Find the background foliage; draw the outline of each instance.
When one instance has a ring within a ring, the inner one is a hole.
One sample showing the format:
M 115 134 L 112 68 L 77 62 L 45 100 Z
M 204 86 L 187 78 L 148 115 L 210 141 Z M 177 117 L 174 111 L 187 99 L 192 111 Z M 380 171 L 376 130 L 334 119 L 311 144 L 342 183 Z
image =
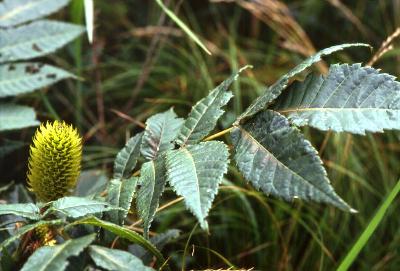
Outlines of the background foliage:
M 250 2 L 244 1 L 165 1 L 191 28 L 202 40 L 213 55 L 207 55 L 167 18 L 156 3 L 149 1 L 96 1 L 96 27 L 93 44 L 89 46 L 84 35 L 57 54 L 43 59 L 84 79 L 80 81 L 66 80 L 48 89 L 15 98 L 9 96 L 6 101 L 35 107 L 39 120 L 60 118 L 77 124 L 85 140 L 83 168 L 90 171 L 83 176 L 110 175 L 114 158 L 131 134 L 142 131 L 144 121 L 152 114 L 167 111 L 172 105 L 179 116 L 186 115 L 193 104 L 240 67 L 250 64 L 255 68 L 246 71 L 233 86 L 235 98 L 230 101 L 227 112 L 218 124 L 219 129 L 227 128 L 262 90 L 265 84 L 269 85 L 306 57 L 325 47 L 346 42 L 363 42 L 371 44 L 376 49 L 372 53 L 367 49 L 349 49 L 329 57 L 314 68 L 322 72 L 327 72 L 328 63 L 345 62 L 369 62 L 386 38 L 400 26 L 400 0 L 374 1 L 352 1 L 345 5 L 339 1 L 279 1 L 267 0 Z M 307 137 L 320 152 L 336 192 L 360 213 L 353 215 L 328 206 L 298 202 L 286 203 L 272 197 L 267 198 L 246 184 L 237 171 L 231 168 L 209 214 L 209 235 L 198 226 L 194 217 L 184 210 L 184 204 L 180 202 L 158 213 L 153 222 L 152 231 L 160 232 L 173 228 L 181 229 L 181 235 L 171 244 L 166 247 L 165 255 L 172 255 L 171 264 L 175 268 L 235 267 L 286 270 L 331 270 L 349 250 L 355 239 L 363 230 L 387 193 L 391 190 L 399 175 L 399 133 L 369 134 L 365 137 L 344 134 L 322 133 L 312 129 L 303 129 Z M 380 226 L 357 259 L 353 268 L 363 270 L 395 270 L 400 264 L 400 223 L 394 212 L 400 205 L 395 201 Z M 0 151 L 1 182 L 7 185 L 10 181 L 25 182 L 27 151 L 34 129 L 25 129 L 20 131 L 1 133 L 1 144 L 9 147 Z M 395 39 L 394 48 L 372 65 L 394 75 L 400 75 L 400 50 Z M 54 18 L 79 24 L 83 22 L 82 1 L 74 0 L 67 9 L 55 14 Z M 167 189 L 160 205 L 167 203 L 174 193 Z M 1 153 L 11 152 L 5 160 Z

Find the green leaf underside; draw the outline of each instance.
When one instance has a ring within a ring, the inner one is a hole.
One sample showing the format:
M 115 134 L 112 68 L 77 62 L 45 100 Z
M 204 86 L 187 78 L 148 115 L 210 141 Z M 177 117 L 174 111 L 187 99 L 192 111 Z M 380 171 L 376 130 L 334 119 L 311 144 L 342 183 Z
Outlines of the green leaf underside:
M 228 158 L 229 155 L 227 147 L 224 143 L 217 141 L 204 142 L 184 148 L 167 152 L 167 180 L 174 189 L 177 194 L 184 197 L 187 208 L 195 215 L 203 229 L 208 229 L 206 218 L 213 201 L 218 191 L 218 187 L 222 180 L 223 175 L 227 172 Z
M 224 112 L 221 108 L 229 102 L 233 95 L 230 91 L 227 91 L 231 84 L 236 80 L 239 75 L 239 73 L 251 66 L 245 66 L 236 73 L 224 81 L 204 98 L 202 99 L 193 106 L 191 111 L 181 128 L 176 140 L 177 144 L 181 146 L 195 144 L 199 142 L 213 130 L 218 120 Z
M 9 130 L 19 129 L 33 126 L 37 126 L 41 123 L 36 119 L 36 115 L 33 108 L 25 106 L 10 104 L 0 104 L 0 131 Z
M 43 17 L 52 13 L 60 9 L 66 5 L 70 0 L 34 0 L 36 1 L 28 0 L 4 0 L 0 5 L 0 27 L 8 27 L 16 25 L 36 19 Z
M 111 222 L 121 225 L 123 224 L 126 217 L 130 208 L 133 197 L 137 186 L 138 178 L 136 177 L 130 177 L 132 178 L 122 180 L 116 179 L 111 180 L 109 186 L 107 197 L 107 200 L 111 205 L 120 207 L 123 210 L 116 210 L 110 211 L 106 214 L 110 219 Z
M 275 109 L 286 115 L 292 123 L 299 126 L 308 125 L 324 131 L 331 130 L 338 132 L 349 132 L 357 134 L 365 134 L 365 132 L 383 132 L 383 129 L 400 129 L 400 83 L 394 80 L 393 76 L 386 74 L 380 74 L 378 70 L 370 67 L 363 67 L 359 64 L 350 65 L 346 64 L 338 65 L 331 65 L 328 75 L 325 77 L 311 73 L 303 82 L 295 82 L 278 98 Z
M 119 179 L 123 178 L 130 177 L 140 155 L 140 149 L 143 133 L 142 132 L 129 139 L 126 144 L 117 155 L 114 164 L 114 172 L 113 179 Z
M 244 113 L 239 116 L 236 122 L 237 125 L 242 119 L 250 117 L 254 115 L 267 107 L 272 101 L 276 99 L 287 86 L 289 82 L 289 80 L 311 66 L 315 63 L 319 62 L 323 56 L 326 56 L 338 51 L 342 50 L 346 48 L 358 46 L 371 47 L 367 44 L 357 43 L 350 44 L 346 44 L 338 45 L 323 49 L 314 55 L 308 58 L 294 68 L 286 74 L 282 76 L 279 80 L 269 87 L 267 87 L 264 93 L 260 96 L 246 109 Z
M 72 256 L 77 256 L 88 246 L 93 242 L 95 238 L 95 234 L 91 234 L 83 237 L 71 240 L 68 240 L 63 243 L 59 245 L 51 246 L 45 246 L 40 248 L 33 253 L 28 259 L 21 270 L 22 271 L 29 271 L 33 270 L 38 271 L 61 271 L 65 270 L 68 265 L 68 258 Z
M 46 20 L 42 20 L 33 22 L 32 23 L 15 28 L 0 30 L 0 35 L 2 38 L 0 41 L 0 62 L 6 62 L 20 60 L 24 60 L 42 56 L 51 53 L 60 48 L 75 38 L 83 32 L 83 28 L 80 26 L 61 22 Z
M 117 207 L 112 207 L 108 205 L 108 203 L 96 200 L 93 200 L 85 198 L 77 197 L 65 197 L 57 200 L 51 203 L 50 208 L 45 212 L 58 212 L 63 214 L 69 217 L 76 218 L 84 216 L 89 214 L 93 214 L 107 211 L 115 209 Z
M 134 243 L 138 244 L 142 246 L 151 252 L 155 255 L 158 261 L 161 265 L 165 263 L 165 259 L 156 247 L 136 232 L 115 224 L 101 220 L 95 217 L 89 217 L 75 222 L 70 225 L 86 224 L 101 227 L 117 235 L 122 238 L 126 239 Z
M 288 120 L 277 112 L 268 110 L 259 113 L 243 125 L 234 128 L 231 133 L 233 143 L 235 152 L 234 158 L 239 169 L 244 176 L 256 189 L 260 189 L 267 195 L 271 194 L 275 196 L 289 201 L 295 198 L 327 203 L 335 206 L 341 209 L 354 212 L 335 192 L 331 186 L 324 168 L 316 150 L 312 146 L 296 128 L 290 126 Z
M 1 251 L 15 241 L 21 239 L 23 235 L 32 230 L 38 227 L 42 226 L 55 225 L 59 225 L 63 223 L 63 221 L 61 220 L 52 220 L 50 221 L 40 221 L 33 224 L 28 224 L 18 229 L 12 236 L 5 240 L 0 244 L 0 251 Z
M 148 233 L 156 211 L 159 205 L 159 199 L 163 193 L 166 181 L 165 159 L 161 157 L 155 161 L 152 161 L 144 163 L 141 169 L 141 174 L 139 183 L 142 185 L 138 191 L 136 202 L 136 205 L 139 217 L 143 220 L 143 224 L 144 236 L 148 239 Z
M 110 271 L 116 270 L 121 271 L 126 271 L 135 270 L 139 271 L 143 270 L 147 271 L 154 270 L 154 269 L 145 266 L 140 259 L 128 252 L 122 250 L 106 248 L 106 247 L 92 245 L 89 248 L 89 253 L 96 265 Z
M 144 157 L 148 160 L 152 160 L 156 158 L 158 154 L 159 154 L 174 147 L 173 141 L 176 137 L 183 122 L 183 118 L 178 118 L 172 108 L 164 113 L 159 113 L 147 119 L 146 123 L 146 127 L 142 141 L 141 146 L 141 152 Z
M 31 92 L 38 89 L 45 87 L 67 78 L 71 78 L 75 77 L 71 73 L 55 67 L 38 63 L 14 63 L 10 64 L 4 64 L 0 65 L 0 97 L 14 96 Z
M 23 217 L 30 219 L 36 220 L 40 219 L 40 210 L 35 204 L 31 203 L 18 203 L 16 204 L 0 204 L 0 215 L 15 215 Z

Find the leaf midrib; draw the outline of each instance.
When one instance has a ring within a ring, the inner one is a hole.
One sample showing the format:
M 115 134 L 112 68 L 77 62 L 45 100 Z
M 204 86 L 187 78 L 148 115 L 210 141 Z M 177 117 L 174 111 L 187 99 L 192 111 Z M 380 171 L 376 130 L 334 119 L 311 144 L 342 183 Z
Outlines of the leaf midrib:
M 65 248 L 66 247 L 72 242 L 70 240 L 66 242 L 65 243 L 58 246 L 59 250 L 52 254 L 50 258 L 47 262 L 39 271 L 42 270 L 47 270 L 47 266 L 48 268 L 57 256 L 61 254 L 61 253 Z
M 190 136 L 191 136 L 198 125 L 198 124 L 203 118 L 207 111 L 210 109 L 214 102 L 220 94 L 222 90 L 223 89 L 219 89 L 216 94 L 212 99 L 207 105 L 205 109 L 201 114 L 200 118 L 197 119 L 197 120 L 194 118 L 192 118 L 196 120 L 195 125 L 193 125 L 193 129 L 189 129 L 189 131 L 187 135 L 184 135 L 185 137 L 184 141 L 183 139 L 182 141 L 182 145 L 180 146 L 185 146 L 189 140 Z M 201 99 L 193 108 L 193 109 L 196 108 L 197 105 L 201 104 Z M 184 125 L 188 122 L 186 120 L 183 126 L 186 127 L 188 126 Z
M 124 266 L 119 264 L 118 261 L 113 261 L 115 260 L 111 257 L 108 257 L 108 254 L 106 253 L 102 250 L 97 248 L 98 247 L 91 246 L 90 249 L 91 249 L 97 253 L 103 256 L 108 259 L 108 260 L 112 262 L 117 266 L 123 269 L 124 270 L 125 270 Z
M 332 196 L 328 194 L 300 175 L 292 170 L 287 166 L 275 157 L 275 155 L 269 151 L 261 144 L 260 144 L 258 140 L 257 140 L 248 132 L 241 126 L 237 126 L 237 127 L 246 134 L 244 135 L 248 137 L 251 139 L 264 150 L 272 156 L 277 162 L 294 175 L 297 176 L 306 183 L 310 185 L 336 202 L 339 199 L 335 198 L 332 198 Z M 326 176 L 323 177 L 326 178 Z
M 59 31 L 50 32 L 52 31 L 46 32 L 46 35 L 39 36 L 41 37 L 39 38 L 33 38 L 26 41 L 19 42 L 11 44 L 6 46 L 0 47 L 0 52 L 9 51 L 15 49 L 13 48 L 23 47 L 23 48 L 30 45 L 31 44 L 35 44 L 39 42 L 45 41 L 49 43 L 54 40 L 60 40 L 59 36 L 60 37 L 70 35 L 74 33 L 74 32 L 79 29 L 73 25 L 71 25 L 65 24 L 70 27 L 69 31 L 66 32 L 65 30 L 60 32 L 60 29 L 56 29 Z M 36 52 L 36 51 L 32 49 L 31 51 L 33 51 L 39 54 L 43 53 L 46 51 L 40 52 Z M 57 23 L 57 25 L 61 25 L 61 23 Z M 54 45 L 52 45 L 52 49 L 54 49 Z
M 11 18 L 17 14 L 21 13 L 22 12 L 27 9 L 32 8 L 30 7 L 37 5 L 35 4 L 39 4 L 39 6 L 41 2 L 30 2 L 25 5 L 26 6 L 22 5 L 12 10 L 7 13 L 3 14 L 5 15 L 0 16 L 0 22 L 8 19 L 11 17 Z M 44 2 L 43 0 L 42 2 Z
M 297 108 L 293 109 L 293 108 L 282 110 L 280 110 L 276 111 L 282 114 L 285 114 L 297 112 L 310 112 L 315 111 L 313 112 L 327 111 L 325 112 L 332 111 L 400 111 L 400 109 L 379 108 L 372 108 L 368 107 L 364 108 L 353 107 L 341 108 L 328 108 L 318 107 L 315 107 L 311 108 Z
M 196 177 L 196 188 L 199 196 L 198 199 L 199 202 L 198 203 L 200 208 L 201 220 L 205 221 L 204 220 L 204 217 L 202 208 L 201 199 L 201 194 L 199 184 L 199 180 L 197 172 L 196 164 L 194 160 L 193 156 L 189 151 L 187 148 L 182 149 L 182 151 L 186 153 L 186 154 L 189 158 L 193 165 L 193 169 Z

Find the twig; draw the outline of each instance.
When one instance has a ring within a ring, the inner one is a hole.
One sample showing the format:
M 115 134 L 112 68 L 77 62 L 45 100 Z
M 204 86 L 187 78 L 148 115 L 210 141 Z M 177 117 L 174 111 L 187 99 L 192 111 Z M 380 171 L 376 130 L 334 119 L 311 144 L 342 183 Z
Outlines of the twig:
M 231 128 L 228 128 L 224 130 L 210 136 L 204 139 L 204 141 L 209 141 L 211 140 L 219 137 L 226 134 L 227 133 L 229 133 L 233 128 L 234 127 L 229 127 Z
M 178 203 L 183 200 L 183 197 L 178 197 L 180 198 L 176 198 L 176 199 L 169 202 L 160 207 L 156 210 L 156 213 L 161 211 L 169 207 Z M 139 224 L 143 222 L 142 221 L 140 218 L 139 220 L 135 222 L 126 228 L 132 229 Z
M 400 36 L 400 27 L 398 27 L 391 35 L 386 38 L 386 39 L 381 45 L 379 49 L 374 55 L 371 59 L 367 64 L 367 66 L 372 66 L 386 53 L 394 48 L 392 44 L 393 40 L 398 37 Z
M 110 111 L 114 113 L 118 116 L 131 122 L 134 123 L 140 127 L 144 129 L 145 128 L 145 124 L 137 120 L 122 112 L 115 109 L 110 109 Z

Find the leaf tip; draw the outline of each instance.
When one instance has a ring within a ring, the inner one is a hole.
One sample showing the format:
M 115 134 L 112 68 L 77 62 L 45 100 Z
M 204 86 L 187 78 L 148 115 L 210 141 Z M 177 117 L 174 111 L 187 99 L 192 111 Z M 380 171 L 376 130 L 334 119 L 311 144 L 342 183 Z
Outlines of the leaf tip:
M 350 207 L 349 212 L 353 214 L 355 214 L 359 213 L 358 210 L 355 209 Z

